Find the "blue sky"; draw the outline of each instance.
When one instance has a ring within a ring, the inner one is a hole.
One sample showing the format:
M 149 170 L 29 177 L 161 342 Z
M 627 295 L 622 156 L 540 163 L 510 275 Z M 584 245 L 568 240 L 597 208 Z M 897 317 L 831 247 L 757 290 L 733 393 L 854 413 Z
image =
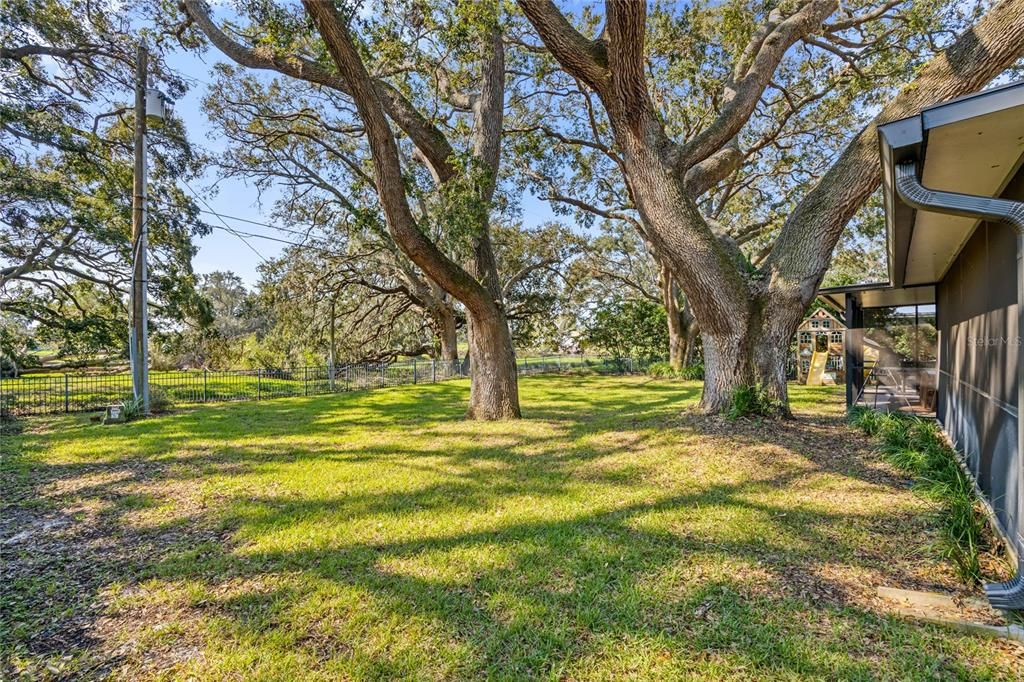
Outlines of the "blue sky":
M 249 285 L 255 284 L 259 278 L 258 267 L 264 258 L 274 258 L 286 245 L 272 239 L 295 240 L 295 236 L 250 223 L 227 219 L 224 224 L 216 216 L 205 214 L 203 219 L 215 228 L 208 236 L 194 238 L 198 251 L 193 261 L 194 271 L 204 274 L 219 270 L 229 270 L 237 274 Z M 174 112 L 184 120 L 191 141 L 214 155 L 224 149 L 223 141 L 217 138 L 201 107 L 201 101 L 214 77 L 213 65 L 225 59 L 215 50 L 210 50 L 201 56 L 192 53 L 178 52 L 168 55 L 168 64 L 195 84 L 186 95 L 174 103 Z M 221 179 L 214 166 L 198 181 L 189 183 L 190 187 L 202 195 L 212 211 L 248 220 L 271 224 L 270 209 L 276 193 L 267 191 L 260 197 L 255 187 L 239 179 Z M 527 228 L 556 219 L 548 203 L 531 195 L 522 197 L 522 221 Z M 225 228 L 248 234 L 261 235 L 266 238 L 244 236 L 244 241 Z

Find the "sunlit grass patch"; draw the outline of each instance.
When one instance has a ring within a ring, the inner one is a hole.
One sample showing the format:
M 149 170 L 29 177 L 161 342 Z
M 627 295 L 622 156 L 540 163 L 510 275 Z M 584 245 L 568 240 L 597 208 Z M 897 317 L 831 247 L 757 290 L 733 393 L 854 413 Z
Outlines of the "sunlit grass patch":
M 912 494 L 844 421 L 839 389 L 792 387 L 796 422 L 706 419 L 695 412 L 700 384 L 634 377 L 561 376 L 522 380 L 523 422 L 471 423 L 461 419 L 469 386 L 459 382 L 368 393 L 202 407 L 115 427 L 96 426 L 75 417 L 31 423 L 4 459 L 4 498 L 21 516 L 4 526 L 3 539 L 27 527 L 38 533 L 37 545 L 13 544 L 13 575 L 0 596 L 12 623 L 0 636 L 11 669 L 39 670 L 72 651 L 74 671 L 107 670 L 120 678 L 416 679 L 916 678 L 1007 678 L 1015 674 L 1013 655 L 985 641 L 903 621 L 875 610 L 874 586 L 950 588 L 958 584 L 950 566 L 926 547 L 936 531 L 931 501 Z M 49 531 L 40 524 L 53 517 L 72 521 Z

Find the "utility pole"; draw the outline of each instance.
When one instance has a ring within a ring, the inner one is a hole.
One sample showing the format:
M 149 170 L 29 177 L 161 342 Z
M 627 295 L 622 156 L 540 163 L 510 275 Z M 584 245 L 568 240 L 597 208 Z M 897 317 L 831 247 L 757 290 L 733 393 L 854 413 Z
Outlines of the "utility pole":
M 130 329 L 129 348 L 134 398 L 142 402 L 143 412 L 148 414 L 150 408 L 148 370 L 148 309 L 147 302 L 148 273 L 147 262 L 148 236 L 146 205 L 148 173 L 146 137 L 147 125 L 147 115 L 162 119 L 164 115 L 163 95 L 155 90 L 147 88 L 148 50 L 145 44 L 140 44 L 137 49 L 135 93 L 134 156 L 132 229 L 132 250 L 133 262 L 130 298 Z

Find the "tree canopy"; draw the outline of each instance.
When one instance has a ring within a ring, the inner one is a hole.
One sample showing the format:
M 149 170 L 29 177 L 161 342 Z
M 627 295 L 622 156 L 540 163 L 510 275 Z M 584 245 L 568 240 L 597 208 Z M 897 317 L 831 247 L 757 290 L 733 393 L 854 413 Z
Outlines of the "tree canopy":
M 56 345 L 63 353 L 123 353 L 126 345 L 125 301 L 129 283 L 133 140 L 131 99 L 134 89 L 136 45 L 146 35 L 134 27 L 140 16 L 117 3 L 58 0 L 11 0 L 0 15 L 0 69 L 3 84 L 0 97 L 0 218 L 4 230 L 0 245 L 0 304 L 5 315 L 15 317 L 36 330 L 37 339 Z M 204 161 L 191 148 L 180 120 L 173 116 L 151 133 L 150 235 L 152 280 L 151 291 L 155 321 L 209 320 L 192 271 L 193 237 L 207 232 L 195 204 L 176 180 L 198 174 Z M 183 81 L 168 70 L 154 42 L 153 80 L 172 97 L 183 93 Z
M 185 93 L 186 79 L 168 66 L 172 51 L 216 60 L 201 111 L 218 153 L 200 153 L 177 116 L 152 129 L 150 196 L 153 324 L 166 362 L 232 364 L 388 359 L 422 353 L 453 362 L 465 351 L 475 370 L 468 415 L 487 419 L 519 416 L 515 352 L 527 347 L 574 348 L 586 340 L 622 353 L 625 324 L 643 328 L 645 355 L 661 344 L 675 368 L 702 354 L 708 371 L 703 406 L 721 411 L 736 389 L 758 384 L 783 405 L 789 341 L 820 286 L 878 279 L 885 271 L 875 125 L 979 88 L 1014 69 L 1024 48 L 1024 1 L 885 0 L 772 2 L 596 2 L 576 5 L 530 0 L 515 3 L 426 0 L 291 3 L 262 0 L 210 5 L 202 0 L 133 7 L 106 0 L 11 0 L 2 17 L 0 128 L 0 289 L 4 315 L 0 350 L 25 361 L 40 343 L 70 355 L 123 355 L 129 253 L 134 52 L 140 39 L 152 46 L 152 82 L 175 98 Z M 208 232 L 187 182 L 204 174 L 246 182 L 285 249 L 261 266 L 258 281 L 243 283 L 224 270 L 199 279 L 191 270 L 195 238 Z M 547 201 L 559 222 L 531 215 L 536 200 Z

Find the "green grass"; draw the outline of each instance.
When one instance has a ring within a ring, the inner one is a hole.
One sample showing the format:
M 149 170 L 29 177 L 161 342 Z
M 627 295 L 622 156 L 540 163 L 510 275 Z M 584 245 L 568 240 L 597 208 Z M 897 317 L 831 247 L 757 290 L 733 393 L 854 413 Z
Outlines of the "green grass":
M 971 481 L 959 464 L 954 453 L 944 440 L 936 422 L 897 413 L 882 413 L 865 408 L 857 408 L 849 414 L 850 422 L 868 434 L 881 437 L 883 454 L 895 467 L 913 478 L 918 492 L 939 503 L 938 521 L 942 531 L 939 547 L 942 554 L 954 563 L 962 580 L 968 583 L 980 583 L 982 579 L 981 554 L 997 555 L 998 551 Z
M 0 597 L 3 615 L 0 637 L 8 672 L 118 678 L 283 679 L 1000 679 L 1016 675 L 1014 653 L 988 641 L 906 621 L 877 609 L 874 586 L 951 588 L 957 580 L 949 565 L 926 549 L 936 532 L 933 503 L 913 493 L 844 423 L 838 388 L 792 388 L 796 422 L 707 419 L 687 410 L 699 397 L 700 384 L 629 377 L 540 376 L 521 381 L 525 421 L 471 424 L 461 420 L 469 389 L 464 381 L 363 393 L 202 407 L 125 425 L 99 426 L 74 416 L 27 422 L 23 434 L 3 437 L 3 539 L 30 528 L 34 539 L 3 549 L 8 566 Z
M 172 404 L 181 405 L 214 402 L 243 401 L 317 395 L 335 392 L 358 391 L 445 380 L 459 376 L 461 369 L 439 361 L 435 367 L 429 359 L 408 360 L 386 365 L 382 370 L 375 362 L 339 366 L 333 384 L 328 378 L 326 367 L 295 368 L 291 370 L 257 369 L 235 370 L 192 370 L 150 371 L 150 384 L 161 392 Z M 131 375 L 127 372 L 89 373 L 78 370 L 65 373 L 25 373 L 16 378 L 0 377 L 0 396 L 5 410 L 17 415 L 33 415 L 98 410 L 131 397 Z M 596 356 L 523 355 L 516 358 L 520 374 L 576 370 L 616 373 L 639 368 L 642 363 Z

